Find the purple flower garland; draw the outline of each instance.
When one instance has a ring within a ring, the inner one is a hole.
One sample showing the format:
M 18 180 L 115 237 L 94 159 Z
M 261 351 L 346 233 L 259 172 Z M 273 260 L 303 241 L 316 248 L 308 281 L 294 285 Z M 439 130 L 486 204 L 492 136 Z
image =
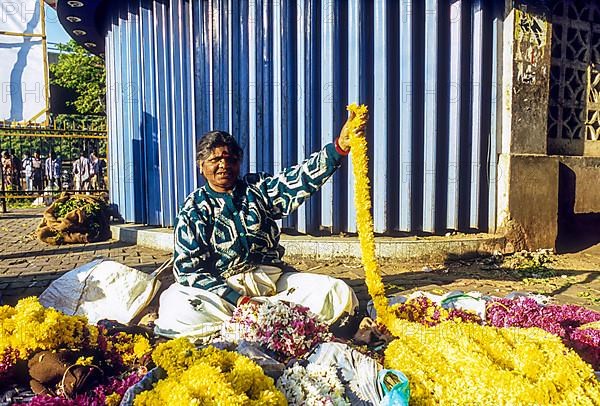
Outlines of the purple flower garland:
M 553 305 L 541 306 L 534 300 L 530 298 L 518 298 L 516 299 L 499 299 L 491 301 L 488 305 L 487 314 L 487 324 L 497 327 L 519 327 L 523 328 L 538 327 L 562 338 L 565 345 L 577 353 L 596 370 L 600 370 L 600 329 L 579 330 L 580 326 L 600 320 L 600 313 L 575 305 Z

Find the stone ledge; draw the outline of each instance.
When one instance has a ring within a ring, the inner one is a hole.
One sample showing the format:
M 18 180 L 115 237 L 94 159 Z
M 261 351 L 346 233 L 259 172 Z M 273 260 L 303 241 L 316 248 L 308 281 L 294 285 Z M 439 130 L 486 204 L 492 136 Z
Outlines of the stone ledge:
M 491 254 L 495 251 L 504 252 L 506 242 L 503 236 L 487 234 L 476 234 L 445 237 L 428 237 L 424 238 L 410 237 L 377 237 L 375 241 L 377 257 L 382 259 L 442 261 L 449 258 L 458 257 L 463 258 Z M 344 258 L 360 258 L 360 245 L 357 237 L 329 237 L 295 236 L 282 235 L 281 244 L 286 248 L 286 255 L 300 256 L 321 259 Z M 163 251 L 173 251 L 173 232 L 169 229 L 149 227 L 132 224 L 111 225 L 113 239 Z

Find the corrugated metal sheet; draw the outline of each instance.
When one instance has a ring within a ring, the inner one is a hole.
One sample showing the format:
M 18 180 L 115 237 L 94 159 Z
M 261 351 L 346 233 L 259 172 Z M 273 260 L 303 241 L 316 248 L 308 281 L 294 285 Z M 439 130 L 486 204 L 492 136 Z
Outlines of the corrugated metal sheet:
M 323 2 L 314 0 L 273 0 L 147 1 L 141 0 L 115 3 L 107 22 L 106 60 L 108 68 L 110 124 L 111 191 L 126 220 L 166 226 L 172 225 L 180 203 L 201 181 L 194 166 L 195 142 L 206 130 L 226 129 L 237 137 L 246 152 L 243 170 L 275 172 L 295 163 L 335 138 L 345 119 L 345 105 L 354 101 L 370 105 L 369 136 L 374 219 L 376 232 L 443 232 L 449 230 L 494 230 L 495 211 L 497 58 L 501 21 L 498 1 L 412 1 L 356 0 Z M 315 197 L 282 224 L 302 232 L 333 231 L 356 231 L 351 170 L 349 161 Z

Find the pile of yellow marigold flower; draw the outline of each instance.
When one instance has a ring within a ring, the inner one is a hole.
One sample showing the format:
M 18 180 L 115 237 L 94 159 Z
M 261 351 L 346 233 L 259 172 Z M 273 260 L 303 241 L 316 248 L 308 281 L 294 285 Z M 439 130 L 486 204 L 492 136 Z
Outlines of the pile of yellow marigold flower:
M 135 398 L 135 406 L 177 404 L 183 405 L 196 404 L 249 405 L 287 405 L 286 399 L 280 391 L 276 389 L 273 379 L 265 375 L 261 367 L 248 358 L 233 352 L 207 347 L 198 351 L 185 337 L 158 345 L 152 356 L 155 363 L 167 372 L 168 377 L 159 381 L 152 390 L 143 392 Z
M 51 350 L 59 348 L 78 348 L 96 345 L 98 337 L 98 328 L 88 324 L 86 317 L 68 316 L 52 308 L 46 308 L 41 305 L 36 297 L 29 297 L 19 301 L 16 306 L 0 306 L 0 354 L 9 349 L 18 351 L 19 359 L 26 359 L 34 352 L 42 350 Z
M 348 110 L 354 113 L 350 126 L 353 171 L 355 179 L 355 203 L 357 215 L 357 224 L 367 287 L 373 300 L 378 319 L 397 339 L 390 344 L 385 353 L 385 367 L 403 371 L 409 379 L 411 390 L 411 404 L 557 404 L 600 405 L 600 386 L 589 364 L 585 363 L 576 353 L 564 346 L 559 338 L 539 329 L 498 328 L 451 321 L 446 321 L 435 327 L 427 327 L 398 318 L 388 303 L 376 260 L 368 169 L 367 143 L 364 137 L 354 135 L 352 130 L 366 123 L 368 116 L 367 106 L 348 105 Z

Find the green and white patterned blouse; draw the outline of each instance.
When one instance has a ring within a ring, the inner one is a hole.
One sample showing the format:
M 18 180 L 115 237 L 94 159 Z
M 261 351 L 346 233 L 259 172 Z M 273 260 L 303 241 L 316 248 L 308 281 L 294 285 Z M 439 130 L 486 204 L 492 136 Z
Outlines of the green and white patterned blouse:
M 274 177 L 264 173 L 250 173 L 238 180 L 232 193 L 217 193 L 207 184 L 196 190 L 187 197 L 178 215 L 175 228 L 174 271 L 177 280 L 180 284 L 209 290 L 235 305 L 240 295 L 229 287 L 224 280 L 228 277 L 247 269 L 254 264 L 282 265 L 283 247 L 279 246 L 280 231 L 276 221 L 290 214 L 325 183 L 340 165 L 342 156 L 334 144 L 328 144 L 320 151 L 313 154 L 300 164 L 286 169 Z

